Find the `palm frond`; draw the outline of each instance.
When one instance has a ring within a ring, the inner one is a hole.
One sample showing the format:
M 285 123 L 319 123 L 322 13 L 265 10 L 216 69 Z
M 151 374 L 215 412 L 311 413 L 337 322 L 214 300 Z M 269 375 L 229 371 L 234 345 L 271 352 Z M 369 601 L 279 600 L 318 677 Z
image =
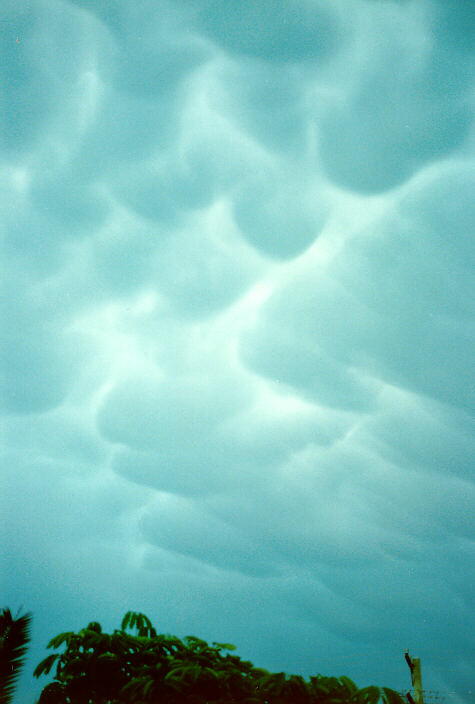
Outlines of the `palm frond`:
M 0 613 L 0 704 L 11 704 L 17 679 L 19 675 L 30 638 L 30 632 L 31 614 L 13 617 L 9 608 L 4 608 Z

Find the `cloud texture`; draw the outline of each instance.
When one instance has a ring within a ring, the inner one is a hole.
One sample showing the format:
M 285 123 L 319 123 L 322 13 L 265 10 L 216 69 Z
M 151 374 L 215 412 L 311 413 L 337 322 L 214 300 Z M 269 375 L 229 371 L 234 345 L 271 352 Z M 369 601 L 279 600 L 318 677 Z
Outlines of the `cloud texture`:
M 306 674 L 347 674 L 362 686 L 373 682 L 407 690 L 406 647 L 422 659 L 425 687 L 446 692 L 446 701 L 468 704 L 473 676 L 474 623 L 470 605 L 474 579 L 473 382 L 473 235 L 474 231 L 473 12 L 470 3 L 437 1 L 301 0 L 229 3 L 206 0 L 163 2 L 22 0 L 7 4 L 1 29 L 0 203 L 3 237 L 1 402 L 3 415 L 2 599 L 14 609 L 21 603 L 34 614 L 34 643 L 18 702 L 33 699 L 30 671 L 51 636 L 94 619 L 114 629 L 127 609 L 144 610 L 160 631 L 237 643 L 239 653 L 262 667 Z

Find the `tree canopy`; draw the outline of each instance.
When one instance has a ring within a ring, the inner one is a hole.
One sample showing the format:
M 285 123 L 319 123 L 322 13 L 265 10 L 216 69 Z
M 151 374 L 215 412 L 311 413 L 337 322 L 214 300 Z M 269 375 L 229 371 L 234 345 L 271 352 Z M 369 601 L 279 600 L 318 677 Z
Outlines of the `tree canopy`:
M 347 677 L 312 676 L 307 680 L 301 676 L 270 672 L 242 659 L 234 653 L 235 646 L 227 643 L 207 642 L 194 636 L 188 636 L 182 639 L 166 634 L 158 634 L 145 614 L 128 611 L 122 621 L 121 628 L 111 634 L 103 633 L 100 623 L 92 622 L 78 633 L 72 632 L 60 633 L 50 641 L 47 647 L 57 649 L 65 646 L 64 652 L 50 654 L 35 668 L 34 676 L 48 675 L 55 665 L 55 679 L 44 687 L 37 704 L 150 704 L 161 702 L 169 704 L 234 704 L 238 702 L 250 704 L 341 704 L 349 702 L 356 704 L 403 704 L 402 698 L 394 691 L 388 688 L 368 687 L 360 689 Z

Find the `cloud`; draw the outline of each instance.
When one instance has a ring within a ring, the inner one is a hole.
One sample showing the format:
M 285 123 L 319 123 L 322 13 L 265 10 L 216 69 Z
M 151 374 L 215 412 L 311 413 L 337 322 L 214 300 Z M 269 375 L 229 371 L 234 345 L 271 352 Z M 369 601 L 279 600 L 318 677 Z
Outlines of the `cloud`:
M 33 154 L 41 154 L 50 167 L 64 160 L 66 154 L 74 152 L 79 139 L 88 122 L 91 103 L 94 99 L 94 87 L 89 80 L 94 74 L 97 66 L 107 55 L 107 43 L 98 42 L 97 26 L 86 13 L 72 10 L 71 6 L 59 2 L 39 4 L 19 3 L 16 13 L 8 12 L 2 27 L 2 64 L 5 68 L 5 81 L 3 87 L 3 124 L 1 144 L 5 156 L 31 160 Z M 12 44 L 15 35 L 19 41 Z
M 303 387 L 327 405 L 351 406 L 354 398 L 360 404 L 374 397 L 377 379 L 465 408 L 470 401 L 470 359 L 465 353 L 471 337 L 470 327 L 466 324 L 469 314 L 469 270 L 467 266 L 472 210 L 467 188 L 473 173 L 463 167 L 438 176 L 411 191 L 394 211 L 352 240 L 324 273 L 309 266 L 266 304 L 267 314 L 243 342 L 243 358 L 260 371 L 297 387 Z M 431 212 L 426 223 L 422 213 Z
M 5 266 L 2 295 L 2 390 L 5 476 L 2 572 L 4 601 L 14 608 L 17 597 L 34 612 L 38 643 L 95 618 L 113 630 L 128 607 L 146 612 L 159 630 L 235 642 L 243 656 L 272 670 L 350 675 L 362 686 L 375 682 L 402 689 L 409 679 L 402 653 L 408 645 L 423 657 L 425 687 L 457 690 L 459 704 L 474 676 L 468 659 L 473 629 L 470 601 L 473 578 L 472 365 L 473 151 L 470 11 L 466 4 L 439 0 L 262 3 L 81 1 L 39 2 L 7 7 L 1 29 L 3 119 L 0 140 L 0 200 Z M 30 682 L 18 700 L 33 699 Z M 35 664 L 45 655 L 35 643 Z
M 246 397 L 244 383 L 220 373 L 209 378 L 199 375 L 174 376 L 168 375 L 165 379 L 145 377 L 125 381 L 109 393 L 100 411 L 98 421 L 101 431 L 111 440 L 140 448 L 160 448 L 164 450 L 173 450 L 178 438 L 188 437 L 187 443 L 198 442 L 205 430 L 216 425 L 221 419 L 230 417 L 240 409 Z M 133 416 L 129 415 L 126 410 L 131 407 L 135 408 Z
M 187 443 L 182 443 L 179 428 L 174 425 L 171 403 L 166 405 L 167 420 L 161 425 L 156 414 L 152 419 L 152 438 L 148 443 L 144 436 L 144 420 L 138 415 L 137 422 L 141 435 L 130 438 L 124 431 L 111 435 L 108 417 L 112 411 L 119 416 L 121 408 L 116 405 L 116 397 L 108 398 L 99 415 L 99 426 L 106 437 L 119 440 L 122 446 L 113 459 L 113 470 L 133 481 L 167 492 L 200 497 L 229 494 L 233 503 L 239 504 L 244 487 L 250 492 L 249 498 L 268 491 L 278 466 L 313 443 L 328 445 L 344 433 L 349 423 L 342 417 L 318 414 L 312 408 L 275 395 L 267 400 L 259 397 L 251 388 L 243 397 L 238 408 L 227 414 L 218 408 L 216 418 L 211 419 L 197 407 L 198 420 L 194 423 L 184 415 L 180 421 L 192 426 L 187 434 Z M 160 394 L 164 405 L 166 401 L 164 394 Z M 217 387 L 224 388 L 218 379 Z
M 273 0 L 257 8 L 252 2 L 247 0 L 238 6 L 223 6 L 217 2 L 203 2 L 197 16 L 197 26 L 226 50 L 258 58 L 277 62 L 296 61 L 325 58 L 333 49 L 337 41 L 339 28 L 336 16 L 324 3 L 309 3 L 296 0 L 284 6 Z
M 385 395 L 386 402 L 384 408 L 361 428 L 362 437 L 361 444 L 370 442 L 380 456 L 394 465 L 401 466 L 409 466 L 421 471 L 430 467 L 431 472 L 447 476 L 451 475 L 470 480 L 472 475 L 471 462 L 473 447 L 468 416 L 463 411 L 455 414 L 453 408 L 411 395 L 403 395 L 399 392 L 393 390 Z M 401 414 L 401 402 L 405 410 Z
M 401 20 L 406 21 L 406 8 L 397 9 L 393 3 L 385 3 L 366 17 L 368 45 L 359 48 L 359 80 L 346 86 L 341 82 L 342 94 L 328 106 L 320 123 L 320 155 L 325 172 L 339 185 L 363 193 L 374 193 L 398 186 L 425 165 L 462 148 L 469 133 L 473 107 L 467 97 L 471 80 L 470 57 L 463 58 L 447 49 L 445 39 L 440 40 L 440 30 L 436 29 L 435 42 L 427 31 L 427 26 L 416 13 L 410 25 L 401 33 Z M 460 9 L 446 11 L 451 23 L 460 27 Z M 429 14 L 435 9 L 432 19 L 434 27 L 440 22 L 440 8 L 429 8 Z M 389 26 L 394 27 L 390 35 L 385 33 Z
M 351 307 L 353 325 L 360 320 L 364 326 L 369 325 L 365 308 L 350 298 L 343 288 L 317 271 L 311 269 L 278 291 L 265 306 L 266 311 L 255 328 L 244 335 L 241 342 L 241 356 L 243 361 L 253 369 L 271 379 L 290 386 L 307 397 L 326 405 L 351 410 L 365 410 L 372 404 L 378 387 L 373 381 L 358 373 L 339 358 L 338 349 L 345 350 L 352 334 L 347 326 L 338 322 L 338 315 Z M 327 352 L 323 342 L 326 338 L 334 347 L 331 352 Z
M 321 189 L 308 187 L 305 179 L 297 178 L 283 168 L 278 175 L 268 171 L 247 180 L 236 190 L 233 201 L 233 212 L 237 223 L 246 238 L 262 251 L 273 257 L 292 258 L 301 253 L 316 240 L 327 220 L 329 209 L 326 197 Z
M 3 332 L 2 347 L 2 407 L 6 413 L 36 413 L 49 410 L 61 403 L 70 388 L 72 377 L 80 365 L 81 355 L 84 351 L 83 342 L 70 331 L 61 325 L 61 321 L 52 320 L 47 323 L 42 318 L 42 310 L 41 299 L 35 298 L 31 282 L 18 271 L 15 276 L 5 276 L 2 297 L 2 328 Z M 55 347 L 50 347 L 53 338 Z
M 141 523 L 144 537 L 154 544 L 155 540 L 160 547 L 186 555 L 224 569 L 238 571 L 251 576 L 264 576 L 275 573 L 270 556 L 262 552 L 258 541 L 250 541 L 248 536 L 236 527 L 232 527 L 227 523 L 216 518 L 184 498 L 165 496 L 156 500 L 153 510 L 143 516 Z
M 29 194 L 34 209 L 47 217 L 57 235 L 57 239 L 74 236 L 76 234 L 87 234 L 91 229 L 100 227 L 106 220 L 110 210 L 105 199 L 98 191 L 94 184 L 78 182 L 75 176 L 65 168 L 50 178 L 39 179 L 33 184 Z

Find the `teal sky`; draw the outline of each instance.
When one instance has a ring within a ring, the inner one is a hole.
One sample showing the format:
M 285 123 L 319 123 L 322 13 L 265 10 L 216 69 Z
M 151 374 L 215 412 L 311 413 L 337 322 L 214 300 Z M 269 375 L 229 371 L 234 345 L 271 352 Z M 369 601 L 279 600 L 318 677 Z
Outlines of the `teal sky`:
M 421 657 L 424 687 L 445 694 L 447 704 L 472 704 L 475 689 L 473 595 L 475 568 L 473 440 L 473 286 L 475 215 L 474 46 L 475 4 L 469 0 L 39 0 L 5 0 L 0 13 L 0 200 L 2 240 L 2 451 L 0 605 L 33 612 L 33 642 L 15 704 L 30 704 L 47 680 L 33 681 L 32 672 L 52 636 L 97 620 L 112 631 L 128 609 L 147 613 L 158 631 L 235 643 L 241 656 L 273 671 L 348 676 L 358 682 L 407 689 L 410 679 L 403 651 Z

